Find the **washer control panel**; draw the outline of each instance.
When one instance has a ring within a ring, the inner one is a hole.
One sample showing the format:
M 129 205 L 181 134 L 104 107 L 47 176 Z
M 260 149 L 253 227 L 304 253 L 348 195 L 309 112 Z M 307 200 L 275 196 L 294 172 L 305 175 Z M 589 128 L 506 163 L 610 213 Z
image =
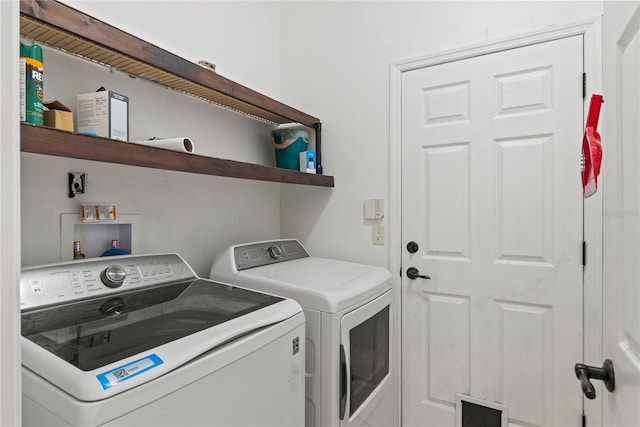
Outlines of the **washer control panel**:
M 195 273 L 178 254 L 160 254 L 158 255 L 131 255 L 96 258 L 36 267 L 26 268 L 21 271 L 20 288 L 21 310 L 61 303 L 144 287 L 197 278 Z
M 308 257 L 310 256 L 300 242 L 294 239 L 282 240 L 270 241 L 234 246 L 234 259 L 236 268 L 238 271 L 291 260 Z

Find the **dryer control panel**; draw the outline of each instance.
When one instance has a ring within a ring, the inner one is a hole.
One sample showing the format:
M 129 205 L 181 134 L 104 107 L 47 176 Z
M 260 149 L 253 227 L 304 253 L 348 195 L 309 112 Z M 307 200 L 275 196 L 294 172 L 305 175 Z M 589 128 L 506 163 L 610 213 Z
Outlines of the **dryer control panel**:
M 20 287 L 20 304 L 22 310 L 56 304 L 149 286 L 160 285 L 177 281 L 195 279 L 196 275 L 183 258 L 176 254 L 160 254 L 156 255 L 129 255 L 98 258 L 27 268 L 21 270 Z
M 300 242 L 294 239 L 282 240 L 268 241 L 235 246 L 234 253 L 235 266 L 238 271 L 272 264 L 285 261 L 289 261 L 310 256 Z

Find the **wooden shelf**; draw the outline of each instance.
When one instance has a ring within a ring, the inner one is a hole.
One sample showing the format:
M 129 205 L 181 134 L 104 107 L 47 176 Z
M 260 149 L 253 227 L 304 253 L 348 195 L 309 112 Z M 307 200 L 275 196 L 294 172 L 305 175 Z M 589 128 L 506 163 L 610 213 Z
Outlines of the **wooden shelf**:
M 149 80 L 184 93 L 273 124 L 300 123 L 316 129 L 316 161 L 319 172 L 322 172 L 320 120 L 232 81 L 210 70 L 195 64 L 55 0 L 20 0 L 20 35 L 38 43 L 126 73 L 130 75 Z M 258 165 L 175 152 L 99 138 L 25 125 L 22 129 L 21 147 L 23 151 L 44 154 L 196 173 L 260 180 L 333 187 L 333 178 L 319 174 L 315 175 Z
M 284 169 L 172 151 L 138 144 L 73 133 L 46 127 L 21 124 L 21 151 L 25 152 L 135 166 L 202 174 L 265 181 L 328 187 L 334 187 L 334 180 L 331 176 L 311 174 Z
M 312 127 L 320 120 L 263 95 L 200 66 L 59 2 L 50 0 L 20 0 L 20 31 L 21 35 L 42 44 L 124 72 L 131 75 L 153 81 L 196 97 L 202 98 L 231 109 L 275 123 L 287 123 L 296 122 Z

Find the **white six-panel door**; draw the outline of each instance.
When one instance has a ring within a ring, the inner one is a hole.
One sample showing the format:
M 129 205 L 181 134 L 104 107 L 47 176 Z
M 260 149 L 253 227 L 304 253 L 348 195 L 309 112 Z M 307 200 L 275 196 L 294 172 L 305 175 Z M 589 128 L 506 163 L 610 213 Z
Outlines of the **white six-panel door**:
M 404 426 L 454 426 L 457 392 L 507 406 L 511 426 L 580 426 L 583 397 L 572 366 L 582 360 L 583 205 L 579 160 L 583 118 L 582 76 L 583 66 L 583 36 L 572 37 L 418 69 L 402 73 L 402 381 L 402 414 Z M 407 268 L 416 267 L 427 278 L 407 279 Z M 412 241 L 417 243 L 419 250 L 411 255 L 404 247 Z
M 602 387 L 601 396 L 596 397 L 603 403 L 603 426 L 623 427 L 640 425 L 640 171 L 640 8 L 637 2 L 605 2 L 604 16 L 605 88 L 604 98 L 605 124 L 603 137 L 604 165 L 604 234 L 605 238 L 604 255 L 604 341 L 603 358 L 612 360 L 616 378 L 616 388 L 612 394 Z

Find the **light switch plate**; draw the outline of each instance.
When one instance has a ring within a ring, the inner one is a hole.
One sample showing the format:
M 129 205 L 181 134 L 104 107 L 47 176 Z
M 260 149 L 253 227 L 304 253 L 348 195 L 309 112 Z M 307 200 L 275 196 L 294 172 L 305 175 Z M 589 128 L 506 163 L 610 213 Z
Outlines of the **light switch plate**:
M 384 245 L 385 241 L 385 229 L 384 225 L 374 225 L 373 228 L 373 244 L 380 245 Z

